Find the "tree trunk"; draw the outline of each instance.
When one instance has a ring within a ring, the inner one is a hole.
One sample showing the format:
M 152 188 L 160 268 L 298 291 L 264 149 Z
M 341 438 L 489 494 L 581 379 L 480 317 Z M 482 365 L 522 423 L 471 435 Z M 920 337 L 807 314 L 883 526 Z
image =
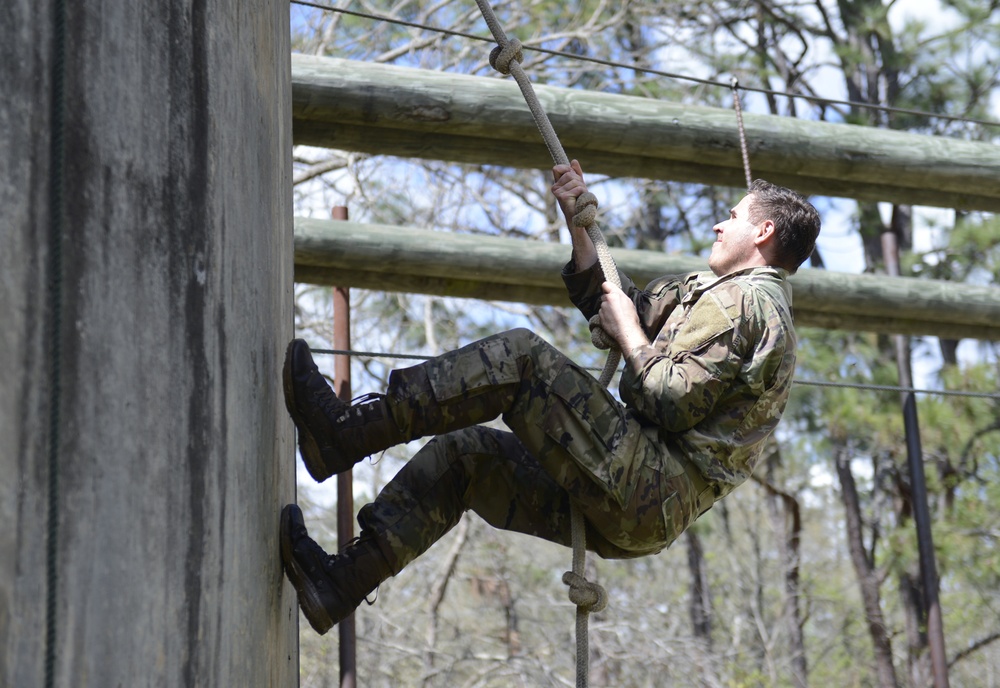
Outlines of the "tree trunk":
M 429 603 L 430 611 L 430 618 L 426 632 L 427 646 L 424 663 L 425 673 L 425 686 L 430 682 L 434 675 L 435 656 L 440 606 L 443 602 L 447 587 L 454 573 L 460 553 L 467 540 L 469 525 L 469 519 L 461 519 L 455 530 L 455 538 L 431 590 Z
M 858 210 L 859 223 L 858 230 L 863 244 L 866 272 L 875 272 L 883 263 L 883 257 L 881 243 L 881 236 L 887 229 L 881 217 L 877 204 L 873 203 L 858 203 Z
M 790 493 L 780 490 L 769 480 L 775 466 L 780 463 L 780 453 L 776 443 L 772 443 L 772 450 L 767 459 L 767 478 L 754 478 L 768 493 L 770 510 L 778 533 L 782 535 L 779 545 L 784 571 L 784 608 L 783 613 L 788 639 L 788 652 L 791 658 L 792 685 L 801 688 L 808 686 L 808 669 L 803 628 L 804 622 L 799 604 L 801 597 L 800 574 L 800 548 L 802 527 L 801 510 L 798 500 Z
M 907 664 L 910 686 L 921 687 L 931 683 L 930 649 L 927 622 L 929 618 L 919 559 L 906 568 L 898 567 L 898 588 L 904 614 L 907 643 Z M 897 472 L 897 507 L 896 522 L 902 526 L 915 520 L 915 508 L 928 508 L 926 504 L 916 505 L 911 472 L 911 481 L 905 481 L 903 470 Z M 909 206 L 893 206 L 891 230 L 899 247 L 903 247 L 912 238 L 912 213 Z M 898 358 L 897 365 L 901 382 L 911 378 L 911 374 L 904 374 L 904 370 L 911 369 L 910 350 L 908 345 L 904 345 L 905 358 Z M 913 428 L 913 432 L 919 432 L 918 428 Z
M 910 685 L 916 688 L 932 685 L 932 674 L 929 660 L 927 627 L 922 620 L 926 618 L 923 590 L 919 568 L 914 561 L 913 570 L 902 570 L 899 575 L 899 591 L 904 612 L 907 643 L 908 648 L 907 663 Z
M 855 481 L 850 466 L 850 456 L 846 445 L 837 445 L 834 449 L 835 466 L 841 487 L 841 495 L 844 504 L 848 546 L 859 584 L 869 632 L 872 643 L 878 685 L 884 688 L 896 688 L 897 684 L 893 662 L 890 636 L 883 617 L 880 602 L 880 577 L 864 548 L 860 505 Z
M 711 598 L 704 556 L 703 546 L 695 528 L 689 528 L 686 532 L 689 571 L 691 576 L 690 615 L 694 636 L 704 643 L 705 648 L 710 652 L 712 645 L 711 633 L 712 627 L 711 606 Z

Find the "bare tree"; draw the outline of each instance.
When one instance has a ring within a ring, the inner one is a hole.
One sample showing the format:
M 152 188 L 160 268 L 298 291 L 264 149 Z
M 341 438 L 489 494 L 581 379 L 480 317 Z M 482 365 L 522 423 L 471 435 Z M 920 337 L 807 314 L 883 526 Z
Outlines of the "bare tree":
M 852 457 L 847 443 L 834 446 L 835 465 L 840 484 L 845 513 L 845 524 L 849 551 L 860 588 L 869 634 L 874 652 L 875 668 L 879 686 L 883 688 L 895 688 L 897 681 L 892 655 L 891 634 L 881 611 L 881 586 L 882 574 L 875 566 L 871 552 L 875 549 L 876 537 L 872 535 L 871 550 L 865 548 L 861 505 L 850 463 Z

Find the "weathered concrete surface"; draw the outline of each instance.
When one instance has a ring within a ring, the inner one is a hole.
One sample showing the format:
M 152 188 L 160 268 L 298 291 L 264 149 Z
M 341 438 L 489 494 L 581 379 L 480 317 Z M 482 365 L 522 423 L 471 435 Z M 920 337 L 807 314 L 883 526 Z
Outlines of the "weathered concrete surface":
M 277 0 L 156 0 L 144 3 L 81 1 L 67 3 L 66 233 L 64 243 L 60 478 L 55 680 L 59 686 L 289 686 L 297 684 L 296 604 L 276 556 L 279 506 L 295 497 L 292 430 L 281 401 L 280 372 L 284 346 L 292 332 L 291 126 L 288 6 Z M 52 7 L 47 0 L 7 0 L 0 7 L 0 475 L 0 686 L 43 685 L 45 636 L 48 397 L 52 377 L 47 335 L 48 224 Z

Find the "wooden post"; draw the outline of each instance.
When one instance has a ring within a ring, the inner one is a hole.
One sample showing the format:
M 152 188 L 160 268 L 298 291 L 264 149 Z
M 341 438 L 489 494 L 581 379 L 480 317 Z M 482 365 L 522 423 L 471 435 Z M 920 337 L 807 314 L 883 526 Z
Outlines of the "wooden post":
M 353 613 L 339 623 L 339 659 L 341 688 L 355 688 L 357 679 L 356 642 L 356 617 Z M 353 493 L 352 469 L 337 475 L 337 520 L 338 546 L 343 547 L 354 538 Z M 351 350 L 350 318 L 350 288 L 337 286 L 333 288 L 334 330 L 334 349 Z M 347 402 L 352 398 L 351 363 L 349 355 L 335 355 L 335 367 L 336 395 Z M 348 221 L 348 207 L 337 206 L 332 209 L 331 216 L 336 221 Z
M 294 143 L 397 156 L 550 170 L 552 161 L 517 86 L 513 81 L 307 55 L 292 55 Z M 1000 211 L 1000 156 L 995 144 L 858 126 L 746 113 L 744 119 L 747 142 L 756 175 L 804 193 L 940 207 Z M 684 105 L 653 99 L 539 85 L 534 89 L 569 154 L 581 161 L 586 172 L 745 188 L 737 127 L 730 109 Z
M 559 274 L 569 255 L 569 246 L 480 235 L 463 235 L 412 228 L 297 218 L 295 242 L 296 281 L 309 283 L 350 285 L 362 288 L 551 305 L 570 305 Z M 877 275 L 838 273 L 804 268 L 791 278 L 796 325 L 845 330 L 1000 340 L 1000 287 Z M 618 266 L 640 286 L 661 275 L 708 269 L 702 259 L 659 252 L 611 249 Z

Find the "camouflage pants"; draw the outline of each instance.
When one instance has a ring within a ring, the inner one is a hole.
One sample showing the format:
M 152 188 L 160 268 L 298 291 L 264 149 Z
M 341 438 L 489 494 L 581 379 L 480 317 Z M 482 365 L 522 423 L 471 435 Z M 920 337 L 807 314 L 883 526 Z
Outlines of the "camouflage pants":
M 397 474 L 370 505 L 363 506 L 358 517 L 363 532 L 378 534 L 387 546 L 396 573 L 452 528 L 467 509 L 475 512 L 495 527 L 529 534 L 570 545 L 570 504 L 578 504 L 586 518 L 588 548 L 604 558 L 627 558 L 658 552 L 673 541 L 705 507 L 698 499 L 710 490 L 694 471 L 673 458 L 655 428 L 642 427 L 637 419 L 589 374 L 535 334 L 523 328 L 495 335 L 411 368 L 392 372 L 386 396 L 394 419 L 408 438 L 436 435 Z M 501 416 L 512 433 L 477 425 Z

